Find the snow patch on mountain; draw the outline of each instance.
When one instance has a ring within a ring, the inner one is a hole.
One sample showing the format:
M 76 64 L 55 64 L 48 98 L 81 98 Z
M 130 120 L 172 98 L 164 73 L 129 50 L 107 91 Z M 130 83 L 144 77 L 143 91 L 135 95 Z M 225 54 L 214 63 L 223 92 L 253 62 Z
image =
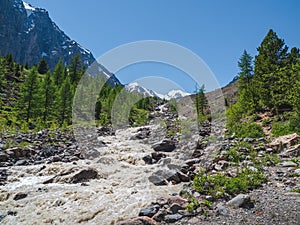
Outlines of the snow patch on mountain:
M 158 95 L 153 91 L 143 87 L 136 82 L 134 82 L 126 85 L 125 86 L 125 90 L 129 91 L 130 92 L 142 94 L 145 96 L 147 96 L 154 97 Z
M 170 91 L 166 94 L 165 95 L 161 94 L 157 94 L 158 97 L 162 99 L 170 100 L 173 99 L 177 99 L 187 96 L 192 95 L 189 93 L 185 92 L 181 90 L 172 90 Z
M 29 4 L 25 2 L 23 2 L 23 4 L 25 8 L 27 15 L 28 18 L 32 13 L 32 12 L 36 10 L 37 9 L 33 7 Z
M 163 99 L 169 100 L 173 99 L 177 99 L 190 95 L 190 93 L 187 93 L 181 90 L 172 90 L 170 91 L 166 94 L 160 94 L 153 91 L 142 86 L 136 82 L 135 82 L 125 85 L 125 90 L 129 91 L 130 92 L 142 94 L 145 96 L 156 97 Z

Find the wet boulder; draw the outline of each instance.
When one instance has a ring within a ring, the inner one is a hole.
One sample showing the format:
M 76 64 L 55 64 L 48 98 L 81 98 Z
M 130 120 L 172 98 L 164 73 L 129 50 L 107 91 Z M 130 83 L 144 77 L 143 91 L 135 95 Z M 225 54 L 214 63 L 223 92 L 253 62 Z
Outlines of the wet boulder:
M 172 152 L 176 147 L 175 143 L 174 141 L 165 139 L 166 140 L 164 140 L 153 145 L 152 147 L 155 151 L 160 152 Z

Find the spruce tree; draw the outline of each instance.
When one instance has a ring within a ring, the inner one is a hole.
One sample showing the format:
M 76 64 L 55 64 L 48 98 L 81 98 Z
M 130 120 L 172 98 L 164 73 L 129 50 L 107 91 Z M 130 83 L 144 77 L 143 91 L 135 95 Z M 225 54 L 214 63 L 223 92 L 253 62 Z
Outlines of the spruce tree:
M 239 87 L 238 101 L 241 108 L 242 106 L 242 111 L 243 111 L 245 115 L 251 112 L 256 108 L 257 108 L 258 98 L 256 94 L 255 87 L 253 81 L 253 59 L 251 55 L 245 50 L 244 51 L 241 57 L 238 62 L 238 66 L 240 70 L 239 74 L 238 75 L 238 89 Z
M 18 113 L 19 111 L 19 116 L 23 119 L 28 123 L 30 119 L 32 119 L 36 118 L 39 114 L 40 106 L 38 77 L 38 72 L 36 67 L 33 67 L 29 72 L 29 73 L 26 77 L 24 83 L 22 84 L 18 107 L 19 105 Z
M 55 66 L 53 74 L 54 78 L 54 82 L 57 87 L 60 87 L 61 86 L 63 81 L 65 78 L 65 68 L 64 68 L 62 60 L 60 59 L 56 66 Z
M 285 44 L 283 39 L 278 38 L 277 34 L 271 29 L 263 40 L 261 44 L 257 49 L 259 54 L 255 58 L 255 66 L 254 77 L 257 88 L 257 90 L 260 100 L 261 106 L 265 106 L 270 109 L 274 109 L 274 105 L 272 99 L 272 93 L 269 91 L 272 90 L 280 78 L 277 73 L 280 68 L 285 66 L 287 62 L 288 48 Z
M 50 71 L 48 71 L 45 76 L 42 83 L 42 108 L 43 118 L 43 122 L 45 125 L 47 121 L 48 123 L 54 117 L 56 110 L 56 88 L 51 74 Z
M 205 110 L 206 110 L 208 106 L 208 102 L 206 97 L 205 94 L 205 87 L 203 84 L 198 91 L 196 87 L 196 96 L 195 103 L 198 119 L 200 124 L 205 121 L 204 120 Z
M 69 72 L 70 80 L 72 84 L 77 84 L 81 78 L 82 74 L 83 74 L 82 67 L 80 59 L 80 55 L 78 53 L 71 61 L 70 65 L 69 66 Z
M 69 77 L 67 77 L 64 81 L 60 89 L 59 94 L 59 108 L 58 106 L 59 112 L 59 119 L 60 125 L 63 125 L 65 121 L 68 124 L 70 124 L 72 119 L 72 112 L 73 94 L 73 90 L 71 82 Z
M 41 74 L 46 74 L 49 69 L 47 62 L 45 58 L 42 58 L 39 64 L 38 68 L 38 72 Z
M 251 55 L 247 53 L 247 52 L 245 49 L 241 57 L 238 62 L 238 67 L 240 68 L 239 77 L 238 75 L 239 84 L 240 88 L 247 88 L 250 84 L 253 74 L 253 59 Z

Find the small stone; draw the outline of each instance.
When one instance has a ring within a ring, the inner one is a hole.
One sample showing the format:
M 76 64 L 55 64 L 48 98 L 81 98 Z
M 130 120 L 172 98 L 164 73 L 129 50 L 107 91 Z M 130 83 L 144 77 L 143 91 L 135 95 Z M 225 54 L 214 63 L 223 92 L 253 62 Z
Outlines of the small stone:
M 281 163 L 278 164 L 282 167 L 295 167 L 299 166 L 295 163 L 291 161 L 285 161 Z
M 157 143 L 152 146 L 152 147 L 155 151 L 162 152 L 172 152 L 176 147 L 175 142 L 170 140 L 164 140 L 161 142 Z
M 178 213 L 179 210 L 183 210 L 185 208 L 183 207 L 179 204 L 177 203 L 173 203 L 170 207 L 171 212 L 174 214 Z
M 300 176 L 300 169 L 297 169 L 293 172 L 296 174 Z
M 147 179 L 150 179 L 148 180 L 154 184 L 154 185 L 158 186 L 167 185 L 167 183 L 165 179 L 161 176 L 156 175 L 152 175 Z
M 162 158 L 166 158 L 166 155 L 163 153 L 158 152 L 154 152 L 152 153 L 151 154 L 152 158 L 157 162 Z
M 160 205 L 156 204 L 155 205 L 151 205 L 147 207 L 140 210 L 139 215 L 140 216 L 144 216 L 153 217 L 158 211 L 160 207 Z
M 248 203 L 250 202 L 250 199 L 249 195 L 241 194 L 239 194 L 228 202 L 227 201 L 227 205 L 235 207 L 235 208 L 242 207 Z
M 14 196 L 13 200 L 17 201 L 18 200 L 23 199 L 27 197 L 27 194 L 25 193 L 18 193 Z
M 168 200 L 167 199 L 163 197 L 160 197 L 156 199 L 156 203 L 160 205 L 160 206 L 164 205 L 168 203 Z
M 142 216 L 144 217 L 140 217 L 126 221 L 120 222 L 116 224 L 118 225 L 158 225 L 156 221 L 148 217 Z
M 205 199 L 208 201 L 213 202 L 214 200 L 213 196 L 205 196 Z
M 3 190 L 1 191 L 0 192 L 0 202 L 2 202 L 8 200 L 9 196 L 10 196 L 9 192 Z
M 9 211 L 8 210 L 7 215 L 14 216 L 18 215 L 17 214 L 17 212 L 15 211 Z
M 71 178 L 71 183 L 76 183 L 85 182 L 91 179 L 93 179 L 97 178 L 98 174 L 98 172 L 94 169 L 85 169 L 76 174 Z
M 7 162 L 9 159 L 8 155 L 2 152 L 0 152 L 0 162 Z
M 152 217 L 155 221 L 160 222 L 164 220 L 165 215 L 167 215 L 166 209 L 161 209 Z
M 175 203 L 179 204 L 180 205 L 185 206 L 186 202 L 187 203 L 189 202 L 185 199 L 179 196 L 171 196 L 173 197 L 169 197 L 168 200 L 168 204 L 171 205 Z
M 173 223 L 177 221 L 178 221 L 183 218 L 183 215 L 179 214 L 172 214 L 170 215 L 166 215 L 164 219 L 165 222 L 169 223 Z
M 149 155 L 147 155 L 142 158 L 146 164 L 151 165 L 153 162 L 153 160 L 151 156 Z
M 196 158 L 194 159 L 190 159 L 186 161 L 185 160 L 185 164 L 187 164 L 189 166 L 193 166 L 193 165 L 198 163 L 201 162 L 201 159 Z
M 177 172 L 177 173 L 179 177 L 179 179 L 183 182 L 189 182 L 190 180 L 189 176 L 185 174 L 180 171 Z
M 218 203 L 216 207 L 217 207 L 217 212 L 221 215 L 225 216 L 228 215 L 228 211 L 225 206 L 221 203 Z
M 188 219 L 188 224 L 193 225 L 197 225 L 201 224 L 201 220 L 199 218 L 195 217 L 191 218 L 189 221 Z
M 254 140 L 253 138 L 244 138 L 243 141 L 246 142 L 252 143 Z
M 18 160 L 15 164 L 15 166 L 23 166 L 28 164 L 29 163 L 25 160 Z

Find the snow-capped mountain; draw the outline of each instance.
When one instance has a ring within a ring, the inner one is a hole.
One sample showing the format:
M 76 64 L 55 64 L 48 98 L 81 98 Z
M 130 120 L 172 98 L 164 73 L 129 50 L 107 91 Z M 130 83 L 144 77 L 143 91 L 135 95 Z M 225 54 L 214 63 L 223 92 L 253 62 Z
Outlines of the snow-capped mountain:
M 91 65 L 95 60 L 95 59 L 91 52 L 83 47 L 75 41 L 68 37 L 50 18 L 48 12 L 44 9 L 34 7 L 21 0 L 0 0 L 0 51 L 2 55 L 11 53 L 16 61 L 21 64 L 27 63 L 31 66 L 40 62 L 41 58 L 45 58 L 50 68 L 53 69 L 59 60 L 62 59 L 65 64 L 69 64 L 71 60 L 78 54 L 80 54 L 82 63 L 87 66 Z M 111 74 L 107 71 L 105 71 L 107 77 L 110 77 L 110 84 L 120 84 L 113 74 Z M 99 70 L 103 71 L 103 66 L 99 65 Z
M 130 83 L 126 85 L 125 84 L 125 89 L 130 92 L 142 94 L 146 96 L 150 96 L 153 97 L 158 95 L 155 92 L 144 87 L 143 87 L 136 82 L 132 82 L 134 83 Z
M 185 92 L 181 90 L 172 90 L 170 91 L 166 94 L 165 95 L 159 94 L 156 95 L 159 97 L 159 98 L 169 100 L 174 99 L 178 99 L 192 94 Z
M 142 86 L 136 82 L 135 82 L 125 85 L 125 89 L 130 92 L 132 92 L 142 94 L 146 96 L 157 97 L 163 99 L 169 100 L 173 99 L 177 99 L 190 95 L 190 94 L 185 92 L 181 90 L 172 90 L 167 93 L 168 94 L 160 94 L 153 91 Z

